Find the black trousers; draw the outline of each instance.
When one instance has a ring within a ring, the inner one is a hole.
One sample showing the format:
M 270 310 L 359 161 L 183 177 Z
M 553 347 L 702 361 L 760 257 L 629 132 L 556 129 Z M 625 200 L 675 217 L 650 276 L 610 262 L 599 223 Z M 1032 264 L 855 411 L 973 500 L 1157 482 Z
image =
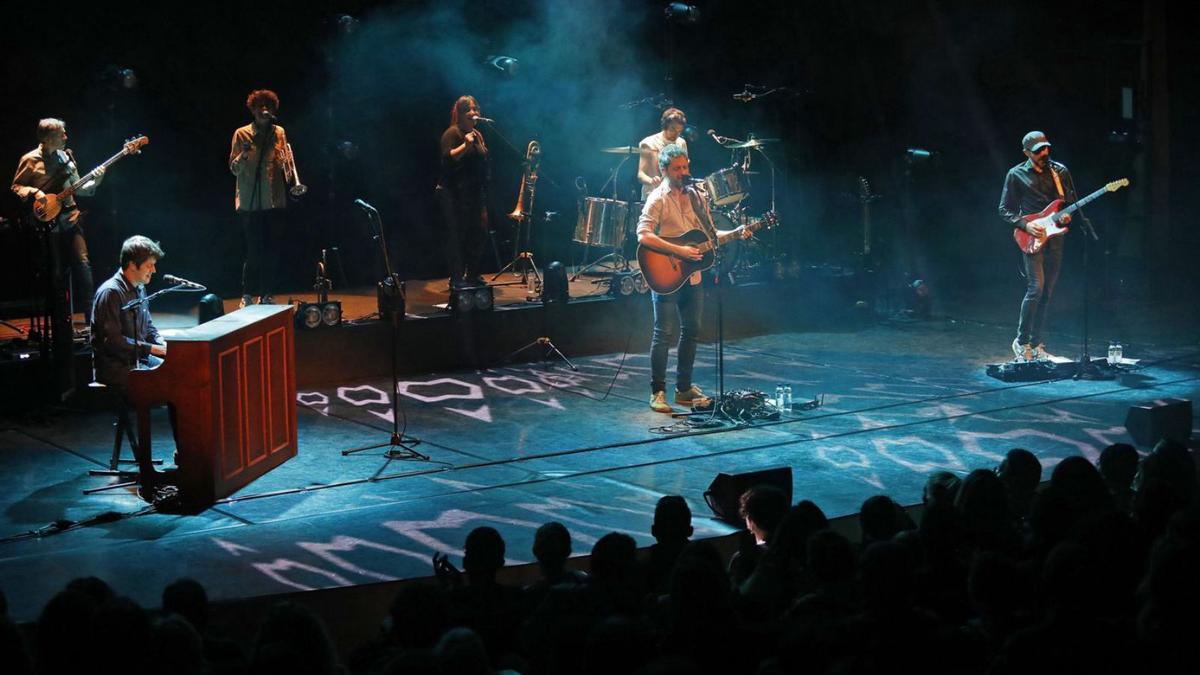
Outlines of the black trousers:
M 481 261 L 487 237 L 487 216 L 482 191 L 458 190 L 439 186 L 435 191 L 445 225 L 445 253 L 451 281 L 471 278 L 480 274 Z
M 273 294 L 277 289 L 279 264 L 285 229 L 284 209 L 270 209 L 268 210 L 236 213 L 243 233 L 244 251 L 244 261 L 242 279 L 242 295 L 260 296 Z
M 93 295 L 95 289 L 86 240 L 80 227 L 63 222 L 58 232 L 53 235 L 57 241 L 52 242 L 52 258 L 54 284 L 61 292 L 56 291 L 56 296 L 64 299 L 63 312 L 67 314 L 67 321 L 69 325 L 71 312 L 80 311 L 84 314 L 85 324 L 90 326 L 91 320 Z
M 1023 254 L 1024 268 L 1027 280 L 1026 292 L 1021 305 L 1017 339 L 1019 344 L 1029 344 L 1035 347 L 1043 342 L 1042 338 L 1048 307 L 1052 298 L 1062 264 L 1064 238 L 1060 236 L 1052 239 L 1035 254 Z

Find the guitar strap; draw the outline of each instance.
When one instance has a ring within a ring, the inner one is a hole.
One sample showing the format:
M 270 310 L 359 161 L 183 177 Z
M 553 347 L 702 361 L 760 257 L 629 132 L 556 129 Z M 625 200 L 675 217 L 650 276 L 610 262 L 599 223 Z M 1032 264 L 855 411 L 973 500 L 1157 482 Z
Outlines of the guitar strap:
M 1049 168 L 1053 178 L 1060 198 L 1065 199 L 1065 195 L 1059 174 L 1053 165 L 1053 162 L 1049 162 Z
M 697 216 L 698 221 L 700 222 L 705 233 L 709 238 L 715 240 L 717 237 L 716 229 L 706 204 L 701 200 L 697 191 L 693 189 L 686 190 L 693 209 Z

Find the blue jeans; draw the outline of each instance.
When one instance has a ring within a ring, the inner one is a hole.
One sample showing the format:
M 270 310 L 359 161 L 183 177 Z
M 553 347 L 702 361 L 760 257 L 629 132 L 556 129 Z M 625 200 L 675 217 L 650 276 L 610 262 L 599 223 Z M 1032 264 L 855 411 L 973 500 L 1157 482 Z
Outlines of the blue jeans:
M 694 359 L 703 307 L 704 292 L 702 286 L 688 283 L 672 294 L 651 293 L 654 319 L 650 353 L 651 365 L 652 392 L 665 391 L 667 358 L 670 345 L 675 340 L 674 335 L 678 331 L 676 390 L 681 391 L 691 388 Z
M 1038 253 L 1023 255 L 1027 284 L 1026 292 L 1021 305 L 1017 339 L 1019 344 L 1036 346 L 1042 343 L 1042 332 L 1048 307 L 1060 272 L 1063 253 L 1063 237 L 1051 239 Z

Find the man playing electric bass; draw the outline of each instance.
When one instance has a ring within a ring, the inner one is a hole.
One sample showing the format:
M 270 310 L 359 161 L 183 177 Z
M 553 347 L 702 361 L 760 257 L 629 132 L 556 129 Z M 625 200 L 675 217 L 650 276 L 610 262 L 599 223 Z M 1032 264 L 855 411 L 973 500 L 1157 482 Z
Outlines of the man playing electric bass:
M 698 229 L 711 239 L 730 232 L 716 232 L 704 196 L 692 186 L 687 153 L 680 145 L 668 144 L 659 152 L 658 165 L 665 179 L 649 193 L 639 219 L 637 233 L 640 245 L 682 260 L 699 262 L 705 255 L 694 247 L 668 240 Z M 651 341 L 651 410 L 668 414 L 672 410 L 665 397 L 666 363 L 674 332 L 678 329 L 678 336 L 675 402 L 688 406 L 707 405 L 709 400 L 691 380 L 703 305 L 701 274 L 698 270 L 676 290 L 666 293 L 652 291 L 654 324 Z M 749 236 L 751 230 L 744 230 L 744 236 Z
M 64 121 L 53 118 L 39 120 L 37 131 L 39 146 L 22 156 L 10 188 L 31 206 L 81 179 L 73 153 L 67 147 L 68 138 Z M 87 245 L 80 224 L 80 213 L 73 198 L 68 196 L 62 204 L 62 210 L 48 227 L 57 239 L 57 245 L 52 248 L 55 284 L 65 291 L 66 271 L 60 262 L 67 259 L 78 294 L 70 304 L 84 312 L 85 323 L 90 323 L 94 282 L 89 262 Z M 78 195 L 91 196 L 103 178 L 105 169 L 101 168 L 93 172 L 91 181 L 74 192 Z M 70 312 L 69 306 L 63 306 L 59 311 Z M 70 316 L 63 319 L 69 324 Z
M 1027 160 L 1008 170 L 999 205 L 999 215 L 1012 227 L 1022 230 L 1031 237 L 1035 245 L 1022 250 L 1025 277 L 1027 281 L 1026 290 L 1021 306 L 1017 334 L 1011 345 L 1016 360 L 1049 359 L 1043 340 L 1043 332 L 1047 311 L 1060 270 L 1063 256 L 1064 236 L 1048 236 L 1045 224 L 1036 219 L 1028 220 L 1024 216 L 1039 213 L 1058 198 L 1070 204 L 1077 199 L 1072 177 L 1067 167 L 1050 159 L 1050 144 L 1042 131 L 1032 131 L 1023 136 L 1022 147 Z M 1058 226 L 1070 223 L 1070 213 L 1063 213 L 1057 219 Z

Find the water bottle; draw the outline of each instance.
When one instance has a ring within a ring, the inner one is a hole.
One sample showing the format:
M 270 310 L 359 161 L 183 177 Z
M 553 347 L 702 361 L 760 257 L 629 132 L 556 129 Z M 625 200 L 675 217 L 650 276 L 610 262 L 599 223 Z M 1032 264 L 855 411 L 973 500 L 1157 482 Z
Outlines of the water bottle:
M 775 392 L 775 396 L 773 400 L 774 404 L 779 408 L 782 409 L 784 404 L 784 389 L 782 385 L 777 385 Z
M 1122 348 L 1119 343 L 1111 342 L 1109 343 L 1107 355 L 1107 364 L 1111 366 L 1120 363 L 1122 356 Z
M 784 404 L 784 408 L 790 410 L 792 405 L 792 389 L 790 385 L 785 385 L 783 390 Z
M 1115 354 L 1114 365 L 1120 364 L 1123 359 L 1123 346 L 1119 343 L 1115 343 Z

